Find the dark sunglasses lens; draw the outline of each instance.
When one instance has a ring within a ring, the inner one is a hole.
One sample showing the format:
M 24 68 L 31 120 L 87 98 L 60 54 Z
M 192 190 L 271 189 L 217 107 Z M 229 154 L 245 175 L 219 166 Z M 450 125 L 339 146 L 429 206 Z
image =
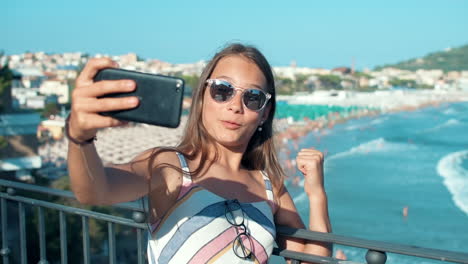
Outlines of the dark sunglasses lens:
M 261 109 L 264 105 L 266 101 L 266 94 L 261 91 L 256 89 L 252 89 L 245 92 L 243 97 L 244 103 L 246 107 L 252 110 L 257 110 Z
M 228 100 L 233 96 L 234 90 L 233 88 L 225 84 L 221 83 L 219 83 L 219 84 L 215 82 L 211 84 L 210 92 L 213 99 L 219 102 L 224 102 Z
M 242 225 L 244 221 L 244 214 L 242 209 L 241 208 L 239 203 L 235 202 L 231 202 L 226 205 L 226 210 L 225 215 L 227 220 L 231 225 L 238 226 Z
M 233 250 L 236 255 L 240 258 L 245 259 L 251 258 L 252 255 L 253 243 L 250 237 L 247 233 L 243 232 L 238 235 L 235 240 L 233 246 Z

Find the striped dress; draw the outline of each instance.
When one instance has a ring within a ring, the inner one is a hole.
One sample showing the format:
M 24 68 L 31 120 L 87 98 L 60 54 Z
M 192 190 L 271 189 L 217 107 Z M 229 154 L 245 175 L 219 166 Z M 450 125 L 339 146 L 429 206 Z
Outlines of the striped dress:
M 266 174 L 262 172 L 265 183 L 268 201 L 248 203 L 237 203 L 240 214 L 236 214 L 236 219 L 240 217 L 242 222 L 242 227 L 234 225 L 232 220 L 228 221 L 229 212 L 227 204 L 233 201 L 219 196 L 195 184 L 189 176 L 184 175 L 181 189 L 177 200 L 173 207 L 159 220 L 151 225 L 151 231 L 149 235 L 147 251 L 149 263 L 174 263 L 178 264 L 187 263 L 267 263 L 275 243 L 275 227 L 272 210 L 272 206 L 275 206 L 270 180 Z M 250 254 L 248 258 L 240 258 L 234 251 L 239 248 L 240 240 Z M 186 172 L 190 171 L 183 155 L 177 153 L 181 163 L 181 167 Z M 235 239 L 244 230 L 248 235 L 248 239 L 244 236 L 240 239 Z

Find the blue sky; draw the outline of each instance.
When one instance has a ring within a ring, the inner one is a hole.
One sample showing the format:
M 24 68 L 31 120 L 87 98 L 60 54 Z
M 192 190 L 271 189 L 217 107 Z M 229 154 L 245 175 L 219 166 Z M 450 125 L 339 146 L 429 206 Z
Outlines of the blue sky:
M 53 53 L 83 51 L 91 54 L 100 53 L 116 55 L 134 52 L 144 58 L 152 58 L 174 63 L 186 63 L 209 59 L 215 52 L 227 42 L 240 41 L 257 46 L 274 66 L 288 66 L 294 59 L 298 66 L 331 68 L 351 65 L 353 57 L 358 70 L 421 56 L 431 52 L 468 44 L 468 0 L 421 0 L 405 1 L 401 0 L 383 1 L 374 0 L 350 1 L 293 1 L 256 0 L 216 1 L 163 1 L 77 0 L 73 1 L 57 0 L 15 0 L 4 1 L 1 8 L 3 21 L 0 49 L 9 54 L 16 54 L 28 51 L 42 51 Z

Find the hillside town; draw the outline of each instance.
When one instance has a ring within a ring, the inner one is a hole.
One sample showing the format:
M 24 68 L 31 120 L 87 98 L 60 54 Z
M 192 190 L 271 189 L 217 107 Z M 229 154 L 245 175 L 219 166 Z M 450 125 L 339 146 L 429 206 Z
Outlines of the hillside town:
M 352 90 L 358 90 L 364 88 L 370 88 L 382 90 L 398 87 L 407 87 L 454 91 L 468 91 L 468 71 L 456 71 L 444 72 L 440 70 L 423 70 L 411 71 L 392 68 L 387 68 L 377 71 L 365 70 L 357 73 L 352 67 L 341 67 L 330 69 L 299 67 L 293 62 L 290 66 L 274 67 L 281 95 L 281 84 L 286 80 L 301 82 L 304 88 L 288 91 L 290 95 L 296 92 L 307 93 L 325 89 Z M 14 108 L 23 108 L 40 109 L 49 103 L 68 104 L 70 99 L 70 92 L 73 88 L 73 83 L 79 72 L 91 56 L 85 53 L 79 53 L 47 54 L 42 52 L 4 56 L 0 58 L 0 65 L 7 65 L 14 73 L 14 80 L 12 86 L 12 101 Z M 199 76 L 207 62 L 203 61 L 187 64 L 173 64 L 155 59 L 149 59 L 143 60 L 134 53 L 116 56 L 97 54 L 92 57 L 109 57 L 118 62 L 123 69 L 156 74 L 187 76 Z M 338 81 L 335 85 L 330 86 L 321 76 L 335 76 Z
M 74 82 L 80 71 L 91 57 L 109 57 L 118 62 L 121 68 L 149 73 L 175 76 L 186 78 L 186 97 L 184 107 L 189 108 L 191 86 L 195 85 L 207 62 L 201 61 L 189 64 L 174 64 L 154 59 L 143 59 L 134 53 L 117 56 L 98 54 L 91 56 L 85 53 L 46 54 L 42 52 L 13 55 L 4 55 L 0 57 L 0 65 L 4 68 L 8 67 L 12 73 L 11 85 L 1 94 L 0 135 L 0 171 L 2 175 L 32 181 L 31 171 L 35 171 L 39 174 L 54 179 L 67 174 L 66 159 L 67 142 L 64 136 L 64 121 L 70 106 L 70 96 L 74 86 Z M 294 62 L 288 67 L 274 67 L 277 88 L 279 95 L 277 100 L 292 104 L 349 106 L 358 106 L 365 110 L 369 109 L 387 111 L 415 108 L 435 102 L 468 100 L 468 71 L 460 71 L 424 70 L 410 71 L 393 68 L 384 68 L 378 71 L 366 70 L 359 72 L 352 67 L 341 67 L 329 69 L 298 67 Z M 125 129 L 105 129 L 96 145 L 105 162 L 124 162 L 130 160 L 131 156 L 149 147 L 160 144 L 173 145 L 177 143 L 182 129 L 173 130 L 139 124 L 133 124 Z M 285 130 L 291 124 L 292 116 L 283 120 L 278 120 L 277 125 Z M 326 126 L 330 120 L 326 118 L 307 126 L 314 128 Z M 140 135 L 136 142 L 131 135 Z M 195 82 L 188 82 L 187 78 L 193 78 Z M 112 152 L 117 148 L 121 152 Z M 182 116 L 182 124 L 186 121 Z M 354 114 L 358 116 L 363 113 Z

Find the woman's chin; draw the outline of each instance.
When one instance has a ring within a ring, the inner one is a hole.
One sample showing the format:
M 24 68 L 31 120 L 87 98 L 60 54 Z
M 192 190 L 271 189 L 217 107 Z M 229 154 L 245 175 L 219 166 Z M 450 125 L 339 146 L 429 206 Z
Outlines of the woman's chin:
M 227 148 L 234 149 L 245 149 L 248 143 L 249 142 L 238 138 L 228 138 L 230 139 L 224 138 L 218 138 L 217 141 L 218 144 Z

